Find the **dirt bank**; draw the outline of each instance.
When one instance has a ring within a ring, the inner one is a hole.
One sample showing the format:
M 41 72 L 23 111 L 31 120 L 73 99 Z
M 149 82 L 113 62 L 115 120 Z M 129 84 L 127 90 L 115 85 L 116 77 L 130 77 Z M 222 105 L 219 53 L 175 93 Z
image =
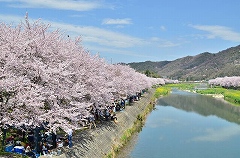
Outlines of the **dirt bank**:
M 140 100 L 136 102 L 131 106 L 127 106 L 125 110 L 117 113 L 118 121 L 118 123 L 110 122 L 106 122 L 97 125 L 97 128 L 93 129 L 88 129 L 80 132 L 73 135 L 73 147 L 69 149 L 65 148 L 61 151 L 64 153 L 59 156 L 54 156 L 52 157 L 61 158 L 98 158 L 105 157 L 112 149 L 113 145 L 115 145 L 119 143 L 119 139 L 123 134 L 125 130 L 130 128 L 134 125 L 133 124 L 137 117 L 137 115 L 141 113 L 150 102 L 150 98 L 154 95 L 155 89 L 150 89 L 149 91 L 142 96 Z M 40 156 L 42 157 L 40 158 L 44 157 L 46 156 Z

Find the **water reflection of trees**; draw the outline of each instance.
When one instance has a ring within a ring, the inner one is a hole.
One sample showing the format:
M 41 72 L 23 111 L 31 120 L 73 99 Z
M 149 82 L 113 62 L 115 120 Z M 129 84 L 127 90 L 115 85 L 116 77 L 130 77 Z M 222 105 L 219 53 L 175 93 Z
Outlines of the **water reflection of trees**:
M 195 112 L 201 115 L 205 116 L 214 115 L 218 117 L 222 118 L 230 122 L 234 122 L 238 124 L 240 124 L 240 107 L 237 107 L 227 103 L 223 101 L 209 96 L 205 96 L 197 94 L 188 93 L 179 91 L 175 91 L 170 95 L 162 98 L 158 100 L 158 105 L 166 106 L 170 106 L 190 112 Z

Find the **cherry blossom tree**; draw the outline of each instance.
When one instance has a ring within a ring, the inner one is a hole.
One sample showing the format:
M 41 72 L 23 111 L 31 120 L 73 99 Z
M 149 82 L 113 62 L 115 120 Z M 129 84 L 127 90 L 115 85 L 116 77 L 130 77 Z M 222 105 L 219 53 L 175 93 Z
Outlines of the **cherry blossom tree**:
M 96 55 L 93 55 L 81 45 L 81 38 L 72 39 L 62 34 L 59 30 L 49 31 L 50 25 L 45 25 L 38 20 L 31 24 L 28 19 L 28 14 L 26 14 L 25 22 L 21 23 L 15 27 L 2 23 L 0 25 L 0 103 L 1 109 L 0 114 L 0 126 L 9 125 L 22 128 L 34 128 L 47 125 L 51 129 L 55 131 L 60 128 L 66 131 L 68 128 L 77 129 L 83 118 L 89 115 L 88 107 L 93 104 L 99 107 L 111 103 L 111 99 L 134 94 L 145 88 L 150 87 L 155 84 L 166 84 L 163 79 L 150 78 L 125 65 L 115 64 L 109 64 L 103 59 Z
M 227 77 L 221 77 L 223 78 L 219 77 L 214 79 L 209 80 L 209 82 L 207 82 L 211 85 L 215 85 L 214 86 L 218 85 L 224 87 L 228 87 L 226 88 L 231 87 L 236 87 L 234 88 L 239 87 L 240 87 L 240 76 L 235 76 L 229 77 L 225 76 Z
M 165 84 L 169 83 L 170 85 L 171 83 L 176 84 L 180 82 L 177 80 L 173 80 L 164 78 L 164 80 Z
M 26 22 L 14 28 L 1 23 L 1 72 L 0 88 L 1 92 L 11 93 L 11 98 L 0 105 L 3 107 L 1 112 L 2 116 L 1 123 L 17 126 L 21 126 L 23 124 L 35 127 L 41 125 L 43 121 L 48 121 L 50 126 L 55 129 L 59 127 L 63 128 L 65 125 L 69 125 L 69 119 L 61 119 L 66 121 L 60 122 L 61 118 L 66 118 L 70 116 L 67 112 L 71 113 L 71 110 L 79 111 L 81 113 L 86 113 L 85 107 L 90 105 L 86 103 L 80 105 L 76 103 L 72 104 L 72 98 L 77 95 L 78 98 L 83 97 L 83 94 L 77 92 L 84 91 L 84 84 L 75 84 L 79 79 L 80 73 L 78 73 L 73 65 L 80 62 L 86 62 L 85 56 L 90 56 L 79 44 L 79 38 L 74 41 L 70 39 L 64 39 L 59 31 L 47 32 L 48 25 L 41 24 L 37 21 L 31 25 L 26 16 Z M 53 122 L 59 126 L 53 127 Z M 88 70 L 86 69 L 81 69 L 82 72 Z M 85 60 L 77 60 L 81 58 L 85 59 Z M 84 110 L 75 110 L 79 108 Z

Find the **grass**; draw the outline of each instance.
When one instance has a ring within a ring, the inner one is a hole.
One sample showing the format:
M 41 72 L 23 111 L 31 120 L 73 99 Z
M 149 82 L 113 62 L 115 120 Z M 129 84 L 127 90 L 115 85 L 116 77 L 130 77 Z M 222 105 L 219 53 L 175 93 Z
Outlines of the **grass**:
M 220 94 L 224 95 L 224 94 L 226 91 L 226 89 L 221 87 L 216 87 L 214 88 L 210 88 L 202 90 L 197 90 L 196 92 L 200 94 Z
M 193 91 L 195 88 L 199 83 L 189 83 L 185 82 L 185 83 L 171 84 L 167 84 L 162 87 L 173 88 L 175 88 L 183 90 L 188 90 Z
M 197 93 L 205 95 L 212 94 L 210 95 L 218 94 L 222 94 L 224 96 L 224 100 L 229 101 L 227 102 L 234 104 L 232 105 L 240 106 L 240 90 L 228 89 L 218 86 L 211 88 L 204 89 L 200 90 L 195 88 L 196 87 L 200 84 L 198 83 L 180 83 L 178 84 L 168 84 L 163 86 L 163 88 L 177 88 L 183 90 L 188 90 L 192 92 L 195 91 Z
M 205 90 L 198 90 L 197 93 L 204 94 L 222 94 L 224 96 L 224 100 L 225 100 L 233 104 L 234 105 L 240 106 L 240 91 L 238 90 L 228 89 L 220 87 L 215 87 L 213 88 L 209 88 Z
M 171 88 L 167 87 L 158 87 L 155 92 L 154 96 L 155 98 L 159 98 L 160 96 L 164 96 L 169 94 L 171 90 Z
M 239 107 L 240 103 L 240 91 L 232 90 L 230 91 L 228 91 L 224 93 L 224 99 L 234 104 L 234 105 L 238 105 Z

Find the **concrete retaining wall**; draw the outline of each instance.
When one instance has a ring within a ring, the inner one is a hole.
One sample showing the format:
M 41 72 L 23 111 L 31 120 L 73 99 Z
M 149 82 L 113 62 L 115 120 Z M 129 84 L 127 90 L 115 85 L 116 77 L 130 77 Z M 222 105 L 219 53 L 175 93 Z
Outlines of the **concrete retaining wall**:
M 117 124 L 112 121 L 106 122 L 101 123 L 103 124 L 97 124 L 97 128 L 91 129 L 87 129 L 78 133 L 73 134 L 73 147 L 69 149 L 68 148 L 64 148 L 62 152 L 64 153 L 59 156 L 54 156 L 52 157 L 63 158 L 100 158 L 105 156 L 112 150 L 112 146 L 118 142 L 120 138 L 123 134 L 125 130 L 132 127 L 134 122 L 136 119 L 137 115 L 141 113 L 150 102 L 150 99 L 154 92 L 154 89 L 150 89 L 149 91 L 142 96 L 140 100 L 135 102 L 132 106 L 126 106 L 126 109 L 122 111 L 117 113 L 118 120 Z M 44 157 L 46 156 L 42 156 L 40 157 Z

